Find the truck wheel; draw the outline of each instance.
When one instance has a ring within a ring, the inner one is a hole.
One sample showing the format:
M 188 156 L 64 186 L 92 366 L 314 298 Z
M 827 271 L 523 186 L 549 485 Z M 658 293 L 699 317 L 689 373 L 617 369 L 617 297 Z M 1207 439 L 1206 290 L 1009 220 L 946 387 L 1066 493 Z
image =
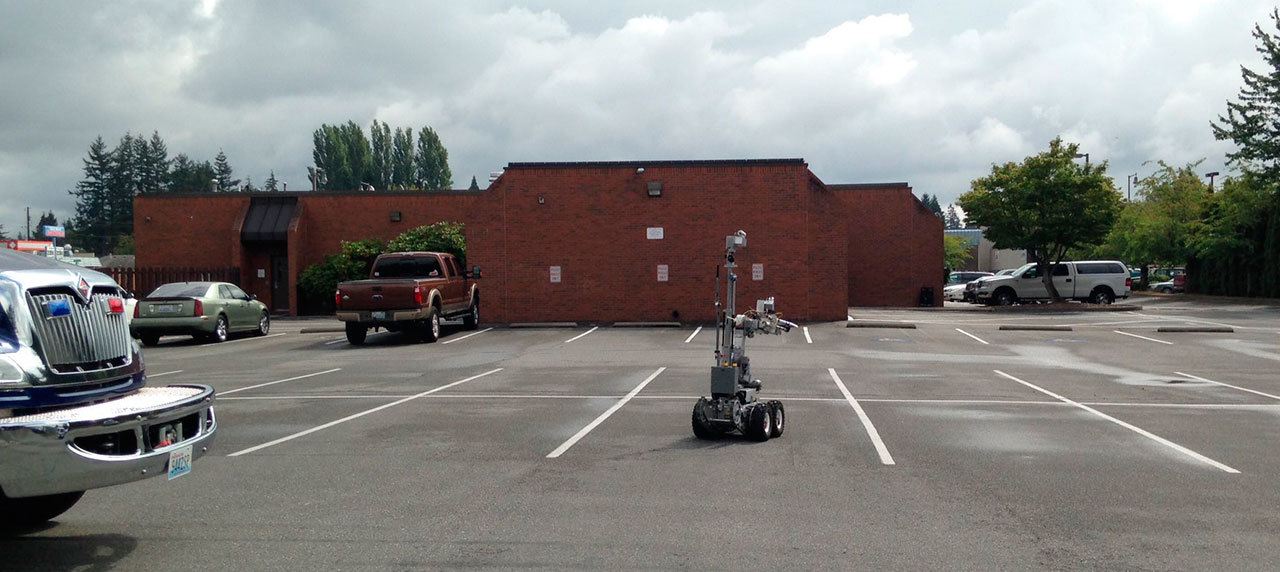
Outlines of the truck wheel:
M 159 335 L 143 334 L 140 338 L 143 345 L 148 347 L 157 346 L 159 339 Z
M 68 510 L 83 496 L 84 491 L 22 498 L 10 498 L 0 493 L 0 523 L 0 528 L 18 528 L 35 526 L 52 519 Z
M 704 406 L 705 402 L 705 398 L 699 398 L 693 410 L 691 423 L 694 434 L 699 439 L 707 440 L 714 439 L 720 436 L 720 432 L 710 427 L 705 415 Z
M 423 339 L 428 343 L 432 343 L 438 340 L 440 336 L 440 321 L 439 310 L 433 306 L 428 313 L 425 326 L 422 332 Z
M 1111 304 L 1114 300 L 1114 295 L 1106 288 L 1096 288 L 1091 295 L 1090 301 L 1096 304 L 1105 305 Z
M 479 302 L 477 299 L 471 306 L 468 313 L 464 318 L 464 325 L 466 329 L 473 330 L 477 328 L 479 323 Z
M 1017 299 L 1013 292 L 1008 289 L 1004 289 L 995 293 L 992 299 L 995 304 L 1001 306 L 1010 306 L 1016 303 Z
M 770 438 L 776 438 L 781 437 L 785 428 L 785 412 L 783 404 L 779 401 L 775 400 L 768 401 L 770 412 L 771 423 L 770 430 Z
M 362 345 L 366 340 L 368 329 L 360 324 L 352 322 L 347 322 L 345 325 L 345 332 L 347 341 L 352 345 Z
M 772 426 L 771 417 L 768 405 L 764 403 L 758 402 L 753 405 L 748 413 L 747 432 L 747 437 L 755 441 L 763 442 L 769 440 Z

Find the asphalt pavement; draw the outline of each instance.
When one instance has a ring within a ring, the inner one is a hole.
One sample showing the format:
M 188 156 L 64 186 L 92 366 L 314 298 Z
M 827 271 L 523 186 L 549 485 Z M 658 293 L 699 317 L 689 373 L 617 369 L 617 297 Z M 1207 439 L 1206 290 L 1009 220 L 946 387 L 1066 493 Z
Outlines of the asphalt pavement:
M 169 481 L 154 479 L 92 492 L 52 524 L 0 542 L 6 563 L 19 569 L 176 569 L 665 568 L 1272 569 L 1280 559 L 1280 375 L 1280 308 L 1183 300 L 1174 297 L 1142 300 L 1142 311 L 1040 315 L 851 309 L 851 320 L 912 322 L 917 328 L 846 328 L 846 323 L 813 323 L 783 336 L 755 338 L 747 346 L 766 397 L 784 401 L 789 421 L 783 437 L 759 444 L 736 437 L 699 442 L 689 428 L 695 398 L 707 391 L 714 330 L 707 328 L 447 329 L 441 342 L 426 345 L 392 333 L 375 334 L 360 348 L 331 333 L 301 334 L 313 322 L 279 321 L 270 336 L 205 346 L 173 337 L 144 352 L 153 384 L 200 382 L 218 388 L 219 441 L 191 474 Z M 1230 327 L 1225 333 L 1157 333 L 1161 325 Z M 1070 326 L 1068 331 L 1001 331 L 999 325 Z

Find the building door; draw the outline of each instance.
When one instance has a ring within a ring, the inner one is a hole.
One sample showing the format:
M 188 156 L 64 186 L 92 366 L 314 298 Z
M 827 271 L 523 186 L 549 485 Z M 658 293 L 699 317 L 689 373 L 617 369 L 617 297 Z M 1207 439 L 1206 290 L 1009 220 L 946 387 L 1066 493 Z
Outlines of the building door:
M 276 312 L 288 312 L 290 300 L 288 266 L 288 260 L 286 256 L 271 256 L 271 309 Z

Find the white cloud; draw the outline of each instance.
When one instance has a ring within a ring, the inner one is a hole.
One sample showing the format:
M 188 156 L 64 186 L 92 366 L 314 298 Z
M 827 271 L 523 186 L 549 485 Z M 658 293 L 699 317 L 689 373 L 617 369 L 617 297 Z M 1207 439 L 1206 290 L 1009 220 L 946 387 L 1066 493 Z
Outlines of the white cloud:
M 98 133 L 112 143 L 127 130 L 162 133 L 172 151 L 207 159 L 224 147 L 238 172 L 261 182 L 269 170 L 300 188 L 310 156 L 310 134 L 320 123 L 381 119 L 395 126 L 435 126 L 448 147 L 457 184 L 514 160 L 805 156 L 818 175 L 831 182 L 904 180 L 948 203 L 995 162 L 1015 160 L 1043 148 L 1056 135 L 1078 143 L 1095 161 L 1108 160 L 1120 179 L 1150 159 L 1185 162 L 1208 156 L 1206 167 L 1219 168 L 1228 144 L 1214 141 L 1207 126 L 1239 89 L 1238 65 L 1260 66 L 1249 32 L 1272 8 L 1261 0 L 1145 0 L 1133 3 L 1067 0 L 993 1 L 983 9 L 915 0 L 894 3 L 892 14 L 864 3 L 743 1 L 739 3 L 534 1 L 519 7 L 495 0 L 357 5 L 316 0 L 302 9 L 287 3 L 225 3 L 209 0 L 196 4 L 160 4 L 146 11 L 111 3 L 85 8 L 34 3 L 13 5 L 0 23 L 0 74 L 11 88 L 0 92 L 0 176 L 0 221 L 13 231 L 25 206 L 70 214 L 73 187 L 87 144 Z

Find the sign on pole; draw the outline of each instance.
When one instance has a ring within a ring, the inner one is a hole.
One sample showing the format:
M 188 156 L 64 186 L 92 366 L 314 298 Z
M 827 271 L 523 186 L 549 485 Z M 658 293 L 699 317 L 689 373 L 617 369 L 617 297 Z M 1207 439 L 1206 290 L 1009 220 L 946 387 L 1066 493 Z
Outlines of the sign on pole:
M 49 238 L 65 238 L 65 227 L 60 225 L 46 225 L 43 227 L 45 236 Z

